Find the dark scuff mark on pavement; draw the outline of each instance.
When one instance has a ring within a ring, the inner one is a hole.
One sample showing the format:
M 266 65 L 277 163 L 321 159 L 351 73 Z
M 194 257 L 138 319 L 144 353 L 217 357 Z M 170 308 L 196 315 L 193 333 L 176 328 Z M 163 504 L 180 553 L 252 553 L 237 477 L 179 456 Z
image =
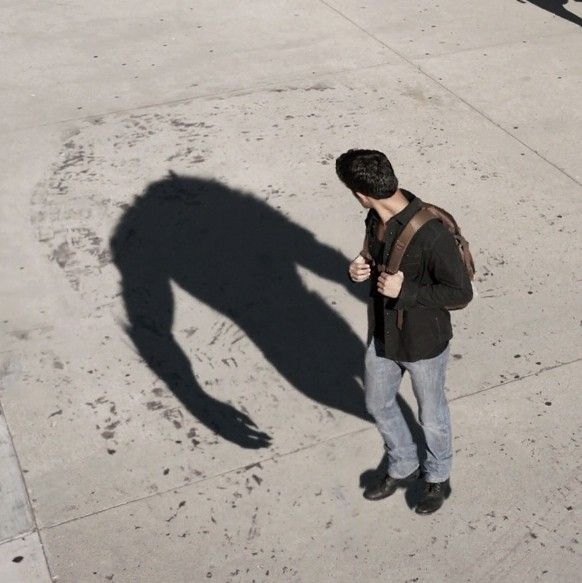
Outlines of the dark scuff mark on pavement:
M 191 441 L 194 446 L 198 446 L 201 442 L 195 437 L 197 436 L 197 432 L 195 428 L 191 428 L 188 432 L 187 436 Z
M 172 515 L 167 519 L 166 518 L 166 522 L 170 522 L 177 517 L 178 513 L 180 508 L 184 507 L 186 503 L 186 501 L 181 501 L 178 505 L 178 506 L 174 514 Z
M 178 429 L 182 428 L 183 414 L 182 410 L 178 408 L 174 408 L 170 409 L 166 409 L 163 413 L 163 417 L 169 421 L 171 421 L 175 428 Z

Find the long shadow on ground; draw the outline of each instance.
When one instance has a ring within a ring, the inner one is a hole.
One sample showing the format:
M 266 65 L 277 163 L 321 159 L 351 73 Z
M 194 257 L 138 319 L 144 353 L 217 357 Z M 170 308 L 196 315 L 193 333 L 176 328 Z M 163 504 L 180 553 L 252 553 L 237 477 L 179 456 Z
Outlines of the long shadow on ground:
M 336 250 L 316 240 L 312 234 L 257 198 L 213 180 L 172 176 L 151 184 L 126 210 L 111 239 L 113 258 L 122 278 L 122 292 L 129 320 L 128 333 L 146 363 L 167 385 L 195 418 L 224 438 L 242 447 L 255 448 L 268 446 L 270 437 L 256 427 L 251 418 L 229 404 L 217 400 L 205 392 L 196 379 L 191 363 L 172 333 L 174 302 L 170 285 L 171 280 L 194 297 L 234 321 L 247 335 L 288 382 L 309 398 L 328 407 L 368 420 L 362 390 L 356 380 L 361 374 L 364 345 L 343 318 L 318 296 L 307 289 L 298 274 L 297 266 L 303 266 L 322 277 L 345 286 L 360 299 L 366 290 L 349 282 L 346 271 L 349 260 Z

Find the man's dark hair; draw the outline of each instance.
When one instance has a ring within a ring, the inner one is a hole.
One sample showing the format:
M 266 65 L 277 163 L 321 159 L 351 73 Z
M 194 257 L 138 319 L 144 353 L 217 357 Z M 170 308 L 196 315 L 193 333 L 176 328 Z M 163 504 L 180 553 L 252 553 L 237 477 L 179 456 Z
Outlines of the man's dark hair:
M 376 199 L 388 198 L 394 194 L 398 188 L 398 181 L 391 164 L 386 155 L 379 151 L 360 149 L 351 149 L 338 157 L 336 161 L 336 172 L 341 181 L 351 190 Z

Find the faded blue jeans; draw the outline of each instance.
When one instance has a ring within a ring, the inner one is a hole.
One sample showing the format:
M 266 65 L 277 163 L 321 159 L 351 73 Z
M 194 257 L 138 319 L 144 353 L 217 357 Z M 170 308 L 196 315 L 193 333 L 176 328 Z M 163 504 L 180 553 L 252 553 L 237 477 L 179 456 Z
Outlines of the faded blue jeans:
M 449 478 L 452 461 L 452 436 L 450 414 L 444 390 L 446 367 L 450 349 L 449 345 L 441 354 L 433 358 L 414 362 L 394 361 L 378 355 L 377 350 L 382 355 L 382 347 L 377 340 L 372 339 L 366 352 L 364 382 L 367 411 L 372 415 L 385 442 L 388 453 L 389 467 L 388 472 L 391 477 L 398 479 L 404 478 L 416 470 L 420 465 L 416 445 L 396 399 L 402 378 L 406 370 L 410 374 L 414 393 L 419 407 L 419 421 L 424 433 L 427 447 L 426 458 L 423 462 L 424 479 L 429 482 L 442 482 Z

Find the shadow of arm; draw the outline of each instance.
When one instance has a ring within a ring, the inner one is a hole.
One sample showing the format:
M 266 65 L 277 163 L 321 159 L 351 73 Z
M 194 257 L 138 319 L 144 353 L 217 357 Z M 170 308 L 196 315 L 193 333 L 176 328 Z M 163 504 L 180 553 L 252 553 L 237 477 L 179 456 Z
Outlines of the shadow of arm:
M 303 240 L 307 243 L 299 247 L 301 251 L 298 256 L 298 263 L 318 275 L 333 282 L 341 285 L 355 297 L 359 300 L 365 302 L 368 295 L 369 282 L 365 282 L 365 285 L 357 284 L 352 281 L 349 276 L 348 271 L 349 266 L 352 260 L 344 255 L 339 251 L 328 245 L 319 241 L 310 233 L 305 231 L 306 235 Z

